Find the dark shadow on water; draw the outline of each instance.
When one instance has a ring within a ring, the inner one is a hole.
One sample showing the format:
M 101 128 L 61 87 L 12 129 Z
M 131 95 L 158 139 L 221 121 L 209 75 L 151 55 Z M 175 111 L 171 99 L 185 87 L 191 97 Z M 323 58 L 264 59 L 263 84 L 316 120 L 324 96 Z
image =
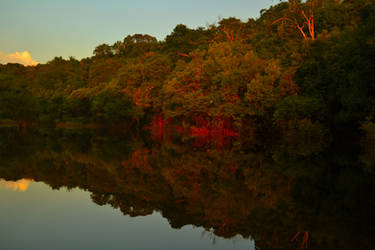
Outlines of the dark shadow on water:
M 63 187 L 89 190 L 93 202 L 99 205 L 109 205 L 128 216 L 145 216 L 159 210 L 173 228 L 180 228 L 186 225 L 200 226 L 220 237 L 229 238 L 239 235 L 254 239 L 257 249 L 371 249 L 374 243 L 375 175 L 371 146 L 355 144 L 342 144 L 331 146 L 311 140 L 307 142 L 296 138 L 276 140 L 255 134 L 250 138 L 233 140 L 223 144 L 208 141 L 201 138 L 190 138 L 183 135 L 165 135 L 156 140 L 146 132 L 135 135 L 95 129 L 70 130 L 66 129 L 31 129 L 21 136 L 15 128 L 1 128 L 0 133 L 0 178 L 11 180 L 26 178 L 44 182 L 56 189 Z

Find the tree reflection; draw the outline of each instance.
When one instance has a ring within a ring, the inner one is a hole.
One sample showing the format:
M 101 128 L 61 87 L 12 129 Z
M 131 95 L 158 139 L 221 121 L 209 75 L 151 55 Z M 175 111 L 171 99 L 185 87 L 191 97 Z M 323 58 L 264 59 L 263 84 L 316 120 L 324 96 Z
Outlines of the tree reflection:
M 57 189 L 62 187 L 73 188 L 77 187 L 91 192 L 92 201 L 99 205 L 109 205 L 130 216 L 145 216 L 157 211 L 167 218 L 172 228 L 180 228 L 186 225 L 200 226 L 219 237 L 230 238 L 240 235 L 254 240 L 258 249 L 369 249 L 373 244 L 375 196 L 373 177 L 368 174 L 368 152 L 359 157 L 360 149 L 354 146 L 345 151 L 337 147 L 326 148 L 320 143 L 298 143 L 299 150 L 294 150 L 297 140 L 275 140 L 271 145 L 266 137 L 254 134 L 251 146 L 246 142 L 232 142 L 231 146 L 212 144 L 199 148 L 195 142 L 198 138 L 186 138 L 182 135 L 164 137 L 162 141 L 153 141 L 143 137 L 110 134 L 102 131 L 84 130 L 80 131 L 66 130 L 47 131 L 37 130 L 22 137 L 12 136 L 9 130 L 0 132 L 1 139 L 0 177 L 10 181 L 24 178 L 42 181 Z

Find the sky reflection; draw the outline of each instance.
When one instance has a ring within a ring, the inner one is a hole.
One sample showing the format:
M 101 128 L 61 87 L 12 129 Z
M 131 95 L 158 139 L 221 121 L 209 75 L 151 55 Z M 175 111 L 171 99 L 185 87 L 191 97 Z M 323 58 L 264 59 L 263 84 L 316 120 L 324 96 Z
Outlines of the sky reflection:
M 140 216 L 132 218 L 124 215 L 120 211 L 109 206 L 99 206 L 91 201 L 89 193 L 79 189 L 68 189 L 53 190 L 44 183 L 23 179 L 15 182 L 0 181 L 2 187 L 7 187 L 0 189 L 0 199 L 2 203 L 0 207 L 0 235 L 1 249 L 12 249 L 16 250 L 27 249 L 36 249 L 40 250 L 47 249 L 129 249 L 205 249 L 254 249 L 253 241 L 237 237 L 228 240 L 217 237 L 201 228 L 194 227 L 189 225 L 178 230 L 171 228 L 168 222 L 160 213 L 156 212 L 148 216 Z M 22 190 L 22 186 L 28 188 L 27 192 L 16 192 L 12 190 Z
M 29 186 L 32 181 L 33 180 L 26 179 L 22 179 L 15 181 L 7 181 L 3 179 L 0 179 L 0 188 L 3 187 L 1 188 L 9 189 L 15 191 L 19 191 L 23 192 L 27 190 Z

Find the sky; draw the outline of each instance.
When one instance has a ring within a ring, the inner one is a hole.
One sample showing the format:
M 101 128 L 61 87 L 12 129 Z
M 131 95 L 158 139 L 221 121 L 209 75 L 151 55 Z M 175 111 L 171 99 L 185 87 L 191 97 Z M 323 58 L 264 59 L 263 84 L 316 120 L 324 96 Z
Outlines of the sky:
M 159 40 L 163 40 L 165 36 L 171 33 L 177 24 L 185 24 L 190 28 L 203 27 L 217 22 L 219 18 L 236 17 L 246 22 L 249 18 L 255 18 L 259 17 L 260 10 L 276 4 L 277 0 L 151 0 L 137 0 L 133 1 L 127 0 L 0 0 L 0 63 L 17 62 L 27 65 L 33 65 L 51 60 L 56 56 L 61 56 L 65 58 L 73 57 L 79 59 L 91 56 L 95 47 L 103 43 L 111 44 L 129 35 L 139 33 L 153 35 Z

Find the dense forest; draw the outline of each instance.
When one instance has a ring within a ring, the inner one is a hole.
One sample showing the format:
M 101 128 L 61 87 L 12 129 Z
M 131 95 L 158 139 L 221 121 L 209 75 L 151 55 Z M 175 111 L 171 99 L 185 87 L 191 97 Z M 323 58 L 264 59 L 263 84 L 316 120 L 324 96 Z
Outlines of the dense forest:
M 0 116 L 2 123 L 14 123 L 20 128 L 37 124 L 55 125 L 78 124 L 107 126 L 136 127 L 152 124 L 159 126 L 174 125 L 184 131 L 188 130 L 192 133 L 210 133 L 214 130 L 227 135 L 247 134 L 249 127 L 269 128 L 284 133 L 295 130 L 310 134 L 327 135 L 363 129 L 369 132 L 374 131 L 375 107 L 375 0 L 290 0 L 278 3 L 268 9 L 263 9 L 259 18 L 245 22 L 233 17 L 219 20 L 217 24 L 191 29 L 180 23 L 162 42 L 146 34 L 130 35 L 112 45 L 102 44 L 96 47 L 92 57 L 80 60 L 57 57 L 47 63 L 28 67 L 18 64 L 0 65 Z

